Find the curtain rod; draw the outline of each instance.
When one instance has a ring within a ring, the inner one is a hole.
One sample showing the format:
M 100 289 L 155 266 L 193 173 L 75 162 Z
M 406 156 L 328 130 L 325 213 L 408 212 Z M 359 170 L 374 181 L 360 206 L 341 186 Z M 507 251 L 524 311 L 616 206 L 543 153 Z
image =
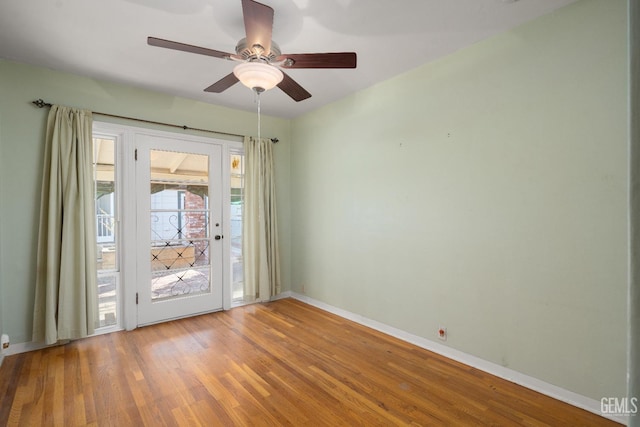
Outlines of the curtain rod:
M 244 135 L 237 134 L 205 129 L 189 127 L 185 125 L 180 125 L 137 118 L 130 117 L 98 112 L 93 111 L 92 114 L 100 115 L 115 118 L 130 120 L 151 124 L 161 125 L 166 126 L 183 129 L 184 130 L 191 130 L 229 136 L 244 137 Z M 44 101 L 41 99 L 36 100 L 31 103 L 39 108 L 48 107 L 52 107 L 52 104 Z M 270 138 L 273 143 L 277 143 L 279 141 L 278 138 Z

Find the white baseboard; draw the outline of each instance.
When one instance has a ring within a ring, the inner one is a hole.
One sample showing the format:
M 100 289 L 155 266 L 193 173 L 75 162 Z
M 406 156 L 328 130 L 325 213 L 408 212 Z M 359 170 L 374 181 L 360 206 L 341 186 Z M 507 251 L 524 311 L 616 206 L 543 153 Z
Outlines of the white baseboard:
M 43 343 L 27 342 L 25 343 L 20 343 L 14 344 L 12 343 L 5 353 L 4 355 L 7 356 L 37 350 L 58 345 L 65 344 L 63 343 L 59 343 L 51 345 L 46 345 Z
M 287 291 L 283 292 L 270 298 L 270 301 L 274 301 L 282 299 L 289 298 L 293 296 L 293 293 L 290 291 Z
M 533 390 L 553 398 L 620 423 L 627 425 L 629 417 L 618 417 L 602 414 L 600 401 L 570 391 L 502 366 L 427 339 L 345 310 L 336 307 L 295 292 L 289 292 L 291 297 L 326 311 L 397 338 L 446 357 Z

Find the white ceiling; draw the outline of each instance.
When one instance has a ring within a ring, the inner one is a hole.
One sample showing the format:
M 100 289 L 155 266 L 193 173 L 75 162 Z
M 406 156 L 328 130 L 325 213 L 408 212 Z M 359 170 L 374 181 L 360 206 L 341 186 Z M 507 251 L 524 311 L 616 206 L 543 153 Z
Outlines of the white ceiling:
M 145 38 L 152 36 L 233 53 L 238 40 L 245 36 L 240 0 L 0 0 L 0 57 L 100 79 L 128 84 L 169 94 L 249 111 L 255 111 L 254 95 L 239 83 L 221 94 L 207 93 L 202 90 L 231 72 L 235 63 L 215 58 L 148 46 Z M 292 118 L 362 89 L 564 6 L 577 0 L 262 0 L 275 10 L 273 37 L 284 53 L 305 53 L 355 51 L 358 55 L 358 69 L 334 70 L 291 69 L 286 72 L 312 94 L 312 98 L 296 103 L 277 88 L 262 95 L 262 113 L 274 116 Z

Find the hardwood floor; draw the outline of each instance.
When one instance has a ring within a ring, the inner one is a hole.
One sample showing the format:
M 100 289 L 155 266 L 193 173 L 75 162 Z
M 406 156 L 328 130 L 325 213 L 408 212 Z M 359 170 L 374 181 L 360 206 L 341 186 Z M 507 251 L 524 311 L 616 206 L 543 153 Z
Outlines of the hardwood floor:
M 618 424 L 328 313 L 293 299 L 286 299 L 267 304 L 246 306 L 227 311 L 76 341 L 66 345 L 7 357 L 0 371 L 0 425 L 51 426 L 96 425 L 103 426 L 291 425 L 295 426 L 414 425 L 503 425 L 602 426 Z

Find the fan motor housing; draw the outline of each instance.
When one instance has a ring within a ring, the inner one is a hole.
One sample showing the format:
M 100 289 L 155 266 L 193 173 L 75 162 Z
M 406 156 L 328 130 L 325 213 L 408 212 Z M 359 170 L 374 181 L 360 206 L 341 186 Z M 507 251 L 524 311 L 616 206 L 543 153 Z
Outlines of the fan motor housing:
M 250 61 L 252 60 L 261 59 L 270 62 L 275 61 L 276 58 L 281 55 L 281 51 L 278 45 L 273 40 L 271 43 L 271 48 L 269 54 L 267 55 L 264 54 L 264 50 L 261 45 L 248 46 L 247 43 L 246 38 L 242 38 L 237 44 L 235 49 L 237 54 L 245 59 Z

